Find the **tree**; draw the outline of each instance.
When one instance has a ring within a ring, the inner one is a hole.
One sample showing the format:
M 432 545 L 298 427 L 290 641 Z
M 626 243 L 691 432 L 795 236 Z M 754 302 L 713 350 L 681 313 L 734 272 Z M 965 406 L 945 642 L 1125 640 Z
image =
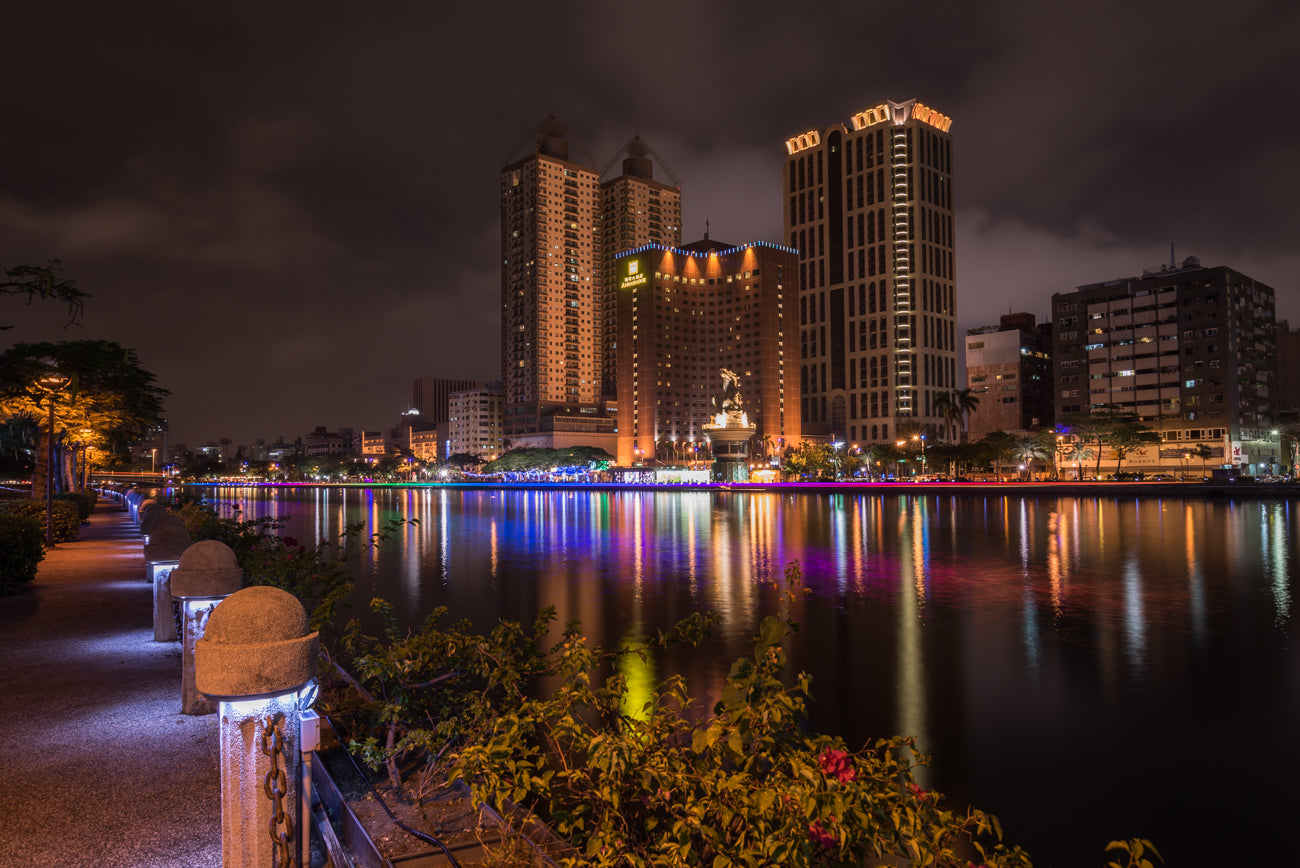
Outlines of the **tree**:
M 9 420 L 27 413 L 42 424 L 41 456 L 52 438 L 56 457 L 55 466 L 65 467 L 63 449 L 74 443 L 93 446 L 105 454 L 115 453 L 162 424 L 163 399 L 169 392 L 154 385 L 155 375 L 141 367 L 135 352 L 111 341 L 90 340 L 55 343 L 16 344 L 0 355 L 0 419 Z M 53 371 L 65 378 L 66 385 L 53 393 L 40 387 L 40 380 Z M 34 497 L 44 484 L 44 462 L 37 461 L 33 482 Z M 53 431 L 49 430 L 50 404 L 55 412 Z M 71 482 L 65 478 L 61 491 Z
M 1028 476 L 1032 478 L 1034 461 L 1047 460 L 1052 456 L 1051 450 L 1046 448 L 1041 438 L 1034 434 L 1012 436 L 1008 455 L 1018 466 L 1028 471 Z
M 1093 458 L 1093 451 L 1083 439 L 1071 437 L 1063 441 L 1060 448 L 1061 457 L 1067 463 L 1074 463 L 1076 468 L 1076 475 L 1079 481 L 1082 481 L 1081 468 L 1081 463 Z
M 1145 445 L 1160 442 L 1159 435 L 1151 428 L 1143 423 L 1137 414 L 1115 411 L 1106 411 L 1100 432 L 1101 443 L 1113 451 L 1117 459 L 1116 475 L 1118 475 L 1123 461 L 1129 454 Z
M 828 444 L 804 441 L 796 448 L 787 452 L 783 469 L 785 473 L 796 478 L 810 476 L 817 479 L 833 475 L 834 461 L 831 448 Z
M 0 284 L 0 295 L 17 295 L 26 294 L 28 305 L 35 299 L 64 301 L 68 306 L 68 325 L 75 324 L 81 315 L 85 300 L 90 295 L 78 288 L 73 280 L 62 276 L 61 260 L 51 259 L 43 266 L 17 266 L 11 269 L 0 269 L 3 274 Z M 0 325 L 0 330 L 12 328 L 8 325 Z
M 957 436 L 953 439 L 960 440 L 961 431 L 965 429 L 968 415 L 976 409 L 980 402 L 979 397 L 973 393 L 971 388 L 937 392 L 932 401 L 933 411 L 945 419 L 945 434 L 949 425 L 957 426 Z
M 1190 454 L 1202 460 L 1203 476 L 1205 475 L 1206 465 L 1206 461 L 1213 456 L 1213 449 L 1206 444 L 1202 443 L 1197 445 L 1190 450 Z

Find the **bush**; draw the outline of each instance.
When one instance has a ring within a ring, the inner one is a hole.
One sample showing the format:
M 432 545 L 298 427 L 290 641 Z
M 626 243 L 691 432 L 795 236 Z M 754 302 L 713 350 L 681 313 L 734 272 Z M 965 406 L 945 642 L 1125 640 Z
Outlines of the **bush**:
M 921 789 L 913 775 L 922 762 L 910 738 L 883 738 L 854 751 L 839 738 L 808 732 L 806 707 L 810 678 L 786 673 L 784 646 L 796 624 L 773 616 L 764 619 L 751 656 L 737 660 L 711 713 L 702 714 L 680 675 L 632 688 L 654 646 L 701 639 L 711 624 L 698 614 L 646 644 L 604 650 L 588 646 L 575 623 L 547 646 L 549 609 L 531 630 L 504 620 L 487 636 L 470 634 L 466 623 L 442 627 L 440 609 L 418 631 L 402 634 L 389 604 L 374 602 L 389 625 L 383 637 L 365 637 L 354 623 L 342 643 L 351 668 L 375 701 L 356 715 L 360 737 L 350 743 L 375 768 L 385 765 L 394 779 L 404 758 L 419 756 L 469 785 L 475 803 L 503 807 L 511 802 L 537 814 L 576 849 L 562 864 L 600 866 L 704 865 L 719 868 L 765 865 L 797 866 L 907 864 L 953 868 L 970 864 L 1022 868 L 1030 863 L 1022 849 L 1002 844 L 997 819 L 976 809 L 952 810 L 940 795 Z M 796 597 L 803 581 L 796 564 L 787 571 L 788 593 Z M 544 679 L 557 685 L 547 696 L 533 699 L 527 688 Z
M 73 541 L 78 538 L 81 524 L 80 512 L 77 503 L 55 499 L 52 504 L 53 539 L 55 543 Z M 7 501 L 2 506 L 3 510 L 12 515 L 24 516 L 36 519 L 44 538 L 46 508 L 45 501 L 41 500 L 29 500 Z
M 94 493 L 89 491 L 80 492 L 66 492 L 55 495 L 55 500 L 74 503 L 78 507 L 79 519 L 83 522 L 88 521 L 95 505 L 96 499 Z
M 0 595 L 9 595 L 17 592 L 34 580 L 39 563 L 43 557 L 43 526 L 36 518 L 0 510 Z

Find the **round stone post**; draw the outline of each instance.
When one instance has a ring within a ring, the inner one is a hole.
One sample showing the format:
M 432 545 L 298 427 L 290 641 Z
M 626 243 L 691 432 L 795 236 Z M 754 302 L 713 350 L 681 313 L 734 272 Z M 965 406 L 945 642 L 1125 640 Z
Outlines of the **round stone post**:
M 210 615 L 203 637 L 195 642 L 196 689 L 219 702 L 223 867 L 228 868 L 283 868 L 297 863 L 302 818 L 298 788 L 301 774 L 299 693 L 313 679 L 318 648 L 318 633 L 309 631 L 305 609 L 290 593 L 271 587 L 257 586 L 242 589 L 219 603 Z
M 178 638 L 170 590 L 170 575 L 178 564 L 182 554 L 192 543 L 191 537 L 181 520 L 173 514 L 164 514 L 152 523 L 152 531 L 144 547 L 147 575 L 153 587 L 153 615 L 154 637 L 156 641 L 172 641 Z
M 133 513 L 133 517 L 141 533 L 145 533 L 143 526 L 143 522 L 149 511 L 158 506 L 156 500 L 149 498 L 144 498 L 141 496 L 136 501 Z
M 162 506 L 154 501 L 145 501 L 141 507 L 139 523 L 139 531 L 144 538 L 144 542 L 148 544 L 152 532 L 157 523 L 170 513 Z
M 243 572 L 238 566 L 235 554 L 226 544 L 215 540 L 203 540 L 186 548 L 180 557 L 178 566 L 170 572 L 171 597 L 180 603 L 182 623 L 182 713 L 190 715 L 206 715 L 217 711 L 216 703 L 197 690 L 195 682 L 194 648 L 198 639 L 202 637 L 212 610 L 222 600 L 239 590 L 242 584 Z

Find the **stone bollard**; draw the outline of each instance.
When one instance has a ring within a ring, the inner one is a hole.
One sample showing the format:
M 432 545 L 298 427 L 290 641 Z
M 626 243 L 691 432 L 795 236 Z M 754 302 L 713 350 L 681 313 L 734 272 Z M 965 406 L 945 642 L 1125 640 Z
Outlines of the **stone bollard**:
M 145 501 L 141 506 L 139 522 L 139 530 L 146 543 L 148 542 L 154 526 L 165 516 L 169 514 L 167 510 L 155 501 Z
M 302 813 L 298 789 L 301 772 L 299 696 L 314 678 L 319 634 L 309 631 L 304 608 L 293 595 L 274 587 L 246 587 L 220 602 L 211 613 L 203 637 L 195 642 L 196 689 L 219 702 L 223 868 L 260 868 L 293 864 L 298 858 Z
M 204 540 L 189 546 L 180 557 L 179 566 L 170 573 L 171 596 L 180 603 L 182 614 L 183 667 L 182 672 L 182 714 L 203 715 L 214 713 L 217 709 L 213 701 L 198 691 L 195 685 L 194 647 L 197 640 L 202 637 L 211 612 L 220 601 L 239 590 L 242 584 L 243 572 L 238 566 L 235 554 L 226 544 L 213 540 Z
M 141 508 L 151 500 L 137 491 L 132 491 L 130 497 L 130 502 L 131 516 L 134 523 L 138 526 L 141 518 Z
M 154 637 L 156 641 L 172 641 L 178 638 L 176 620 L 174 616 L 169 581 L 169 576 L 179 562 L 180 555 L 192 544 L 192 539 L 180 519 L 172 515 L 166 515 L 155 522 L 149 540 L 144 546 L 147 576 L 153 587 L 153 615 Z

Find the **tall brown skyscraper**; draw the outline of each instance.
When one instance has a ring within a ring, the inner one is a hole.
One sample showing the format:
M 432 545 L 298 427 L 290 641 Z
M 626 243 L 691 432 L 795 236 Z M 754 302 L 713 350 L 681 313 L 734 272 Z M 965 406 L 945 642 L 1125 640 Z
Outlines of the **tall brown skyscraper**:
M 945 420 L 934 411 L 934 394 L 958 388 L 953 208 L 951 120 L 913 99 L 902 103 L 884 102 L 854 114 L 848 123 L 805 132 L 789 139 L 783 175 L 786 238 L 800 252 L 798 305 L 801 412 L 804 434 L 829 435 L 844 441 L 885 442 L 925 427 L 942 432 Z
M 570 413 L 597 414 L 616 378 L 606 370 L 613 367 L 611 298 L 607 289 L 612 273 L 612 257 L 621 250 L 647 242 L 677 243 L 680 239 L 680 190 L 653 180 L 648 147 L 635 138 L 624 150 L 623 174 L 601 184 L 599 170 L 572 158 L 563 126 L 552 116 L 539 127 L 532 152 L 502 169 L 501 194 L 502 385 L 504 392 L 504 434 L 508 438 L 550 430 L 547 416 Z
M 601 282 L 602 294 L 603 394 L 611 398 L 617 396 L 617 366 L 615 257 L 621 252 L 649 243 L 673 247 L 681 244 L 681 186 L 672 186 L 653 179 L 652 150 L 637 136 L 624 149 L 625 158 L 622 163 L 622 173 L 601 183 Z

